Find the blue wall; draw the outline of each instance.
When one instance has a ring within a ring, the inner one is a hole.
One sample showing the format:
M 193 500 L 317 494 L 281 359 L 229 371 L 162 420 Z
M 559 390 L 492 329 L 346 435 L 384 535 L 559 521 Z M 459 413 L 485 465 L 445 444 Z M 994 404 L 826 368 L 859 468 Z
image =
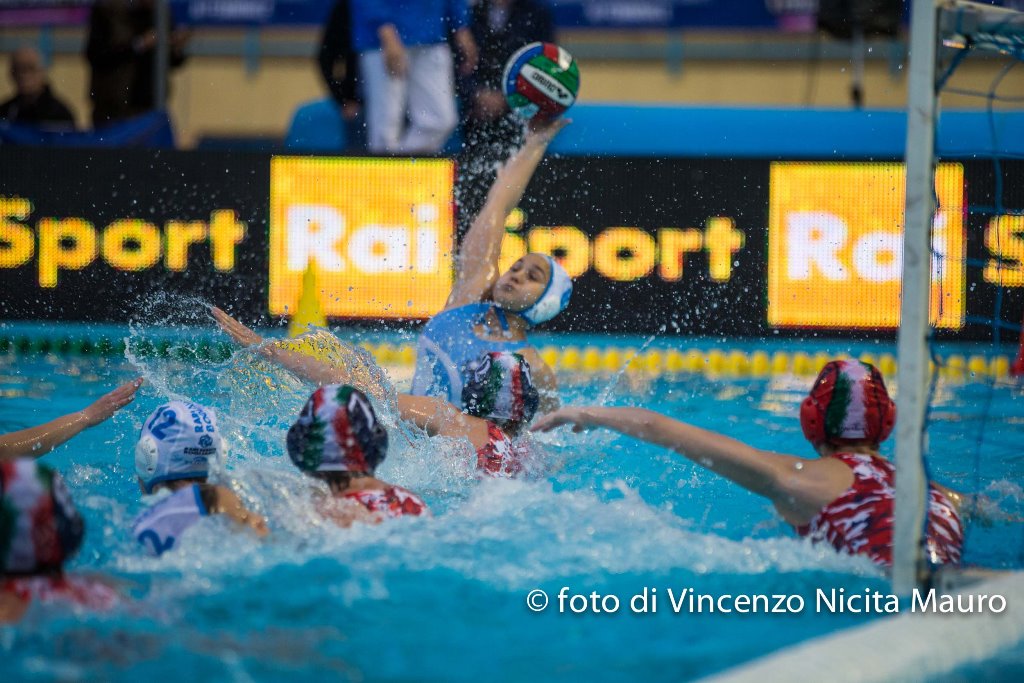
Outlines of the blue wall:
M 892 159 L 903 158 L 906 134 L 906 116 L 902 110 L 688 108 L 668 106 L 577 104 L 566 114 L 574 121 L 552 144 L 551 151 L 567 155 L 665 156 L 736 158 Z M 941 114 L 937 145 L 938 153 L 947 157 L 989 156 L 995 150 L 1003 155 L 1024 157 L 1024 112 L 993 114 L 971 111 L 946 111 Z

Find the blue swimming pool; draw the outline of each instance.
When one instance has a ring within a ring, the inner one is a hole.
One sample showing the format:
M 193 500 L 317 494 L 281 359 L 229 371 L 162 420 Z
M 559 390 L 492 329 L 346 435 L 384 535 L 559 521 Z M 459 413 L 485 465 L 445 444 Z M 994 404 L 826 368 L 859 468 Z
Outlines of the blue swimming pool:
M 135 404 L 45 458 L 64 473 L 87 522 L 87 539 L 72 569 L 115 577 L 133 600 L 110 614 L 69 614 L 53 608 L 34 608 L 22 625 L 0 629 L 0 680 L 138 680 L 151 675 L 197 680 L 352 680 L 415 681 L 692 680 L 829 631 L 870 621 L 882 615 L 816 612 L 815 591 L 888 592 L 885 577 L 866 560 L 842 557 L 799 541 L 773 514 L 767 503 L 665 451 L 601 431 L 576 436 L 563 431 L 535 438 L 546 473 L 531 481 L 475 481 L 463 445 L 394 427 L 391 452 L 379 475 L 423 494 L 435 515 L 342 531 L 314 516 L 306 484 L 284 455 L 283 435 L 311 388 L 241 352 L 225 360 L 159 358 L 134 354 L 143 339 L 172 338 L 182 347 L 218 337 L 212 328 L 165 330 L 93 327 L 89 334 L 115 334 L 128 340 L 127 354 L 83 357 L 10 353 L 0 356 L 0 431 L 24 428 L 76 409 L 138 372 L 148 380 Z M 140 554 L 127 531 L 141 504 L 133 473 L 133 446 L 144 416 L 168 397 L 187 397 L 217 408 L 232 451 L 222 476 L 268 519 L 273 535 L 263 543 L 206 519 L 159 561 Z M 795 413 L 810 379 L 785 373 L 764 378 L 596 373 L 563 377 L 567 403 L 640 404 L 770 449 L 809 456 Z M 1019 384 L 944 381 L 938 386 L 930 435 L 932 476 L 951 487 L 985 491 L 1007 516 L 1024 513 L 1019 444 L 1024 417 Z M 1001 568 L 1024 568 L 1021 525 L 1000 521 L 969 527 L 966 561 Z M 673 612 L 671 601 L 686 588 L 699 595 L 799 595 L 805 609 L 788 613 Z M 645 339 L 551 337 L 541 343 L 643 346 Z M 619 600 L 616 613 L 572 613 L 594 593 Z M 6 325 L 8 331 L 56 336 L 81 332 L 80 328 Z M 629 600 L 646 589 L 657 589 L 658 609 L 632 613 Z M 341 337 L 397 342 L 412 339 L 409 333 L 377 334 L 340 330 Z M 986 678 L 1010 678 L 1022 655 L 1010 651 Z M 527 608 L 527 595 L 539 588 L 550 601 L 540 613 Z

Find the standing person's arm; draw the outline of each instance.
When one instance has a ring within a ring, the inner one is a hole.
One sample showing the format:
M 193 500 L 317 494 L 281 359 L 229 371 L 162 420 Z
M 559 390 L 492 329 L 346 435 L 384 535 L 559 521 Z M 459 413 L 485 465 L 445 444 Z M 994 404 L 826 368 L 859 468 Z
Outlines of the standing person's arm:
M 459 70 L 460 75 L 467 76 L 475 72 L 479 59 L 479 50 L 472 32 L 469 27 L 469 10 L 465 0 L 449 0 L 447 10 L 447 18 L 452 31 L 453 41 L 460 55 Z
M 134 60 L 138 52 L 135 43 L 131 40 L 115 42 L 114 36 L 113 25 L 117 19 L 117 10 L 113 8 L 107 3 L 100 2 L 93 6 L 90 15 L 88 35 L 85 52 L 86 58 L 93 69 L 105 69 Z
M 462 76 L 467 76 L 471 74 L 476 70 L 479 60 L 479 50 L 474 37 L 471 31 L 468 27 L 462 27 L 455 32 L 454 37 L 454 41 L 461 57 L 459 64 L 459 74 Z
M 49 452 L 86 429 L 101 423 L 111 417 L 116 411 L 133 401 L 137 390 L 143 382 L 142 378 L 137 378 L 104 395 L 81 411 L 62 416 L 42 425 L 6 434 L 0 436 L 0 460 L 25 456 L 39 457 Z
M 528 132 L 524 144 L 499 171 L 483 207 L 463 239 L 456 261 L 456 282 L 444 308 L 448 309 L 480 301 L 499 276 L 498 267 L 507 216 L 519 203 L 551 140 L 570 121 L 561 118 L 539 123 Z
M 399 78 L 404 77 L 407 67 L 407 56 L 398 28 L 401 13 L 403 9 L 400 0 L 349 0 L 349 17 L 353 48 L 360 53 L 372 52 L 378 48 L 381 50 L 385 66 L 390 76 Z
M 349 0 L 336 0 L 322 36 L 318 59 L 320 70 L 326 84 L 334 100 L 342 110 L 344 117 L 349 119 L 356 114 L 359 99 L 356 91 L 358 60 L 353 50 L 352 29 L 350 15 Z
M 395 78 L 403 78 L 408 71 L 408 55 L 396 26 L 390 22 L 377 28 L 377 36 L 380 42 L 386 68 L 389 74 Z

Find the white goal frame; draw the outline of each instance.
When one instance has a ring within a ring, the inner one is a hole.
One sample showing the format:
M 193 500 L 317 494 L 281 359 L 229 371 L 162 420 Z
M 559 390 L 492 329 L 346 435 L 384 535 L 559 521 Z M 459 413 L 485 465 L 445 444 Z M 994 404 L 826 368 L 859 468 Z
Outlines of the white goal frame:
M 930 241 L 935 205 L 934 201 L 935 137 L 940 98 L 937 89 L 937 61 L 939 41 L 950 46 L 1021 54 L 1024 49 L 1024 13 L 965 0 L 913 0 L 909 49 L 910 55 L 907 109 L 905 221 L 903 252 L 903 282 L 898 343 L 896 456 L 896 489 L 892 584 L 894 594 L 908 596 L 927 576 L 922 540 L 927 494 L 927 483 L 923 459 L 929 376 L 928 344 L 931 257 Z

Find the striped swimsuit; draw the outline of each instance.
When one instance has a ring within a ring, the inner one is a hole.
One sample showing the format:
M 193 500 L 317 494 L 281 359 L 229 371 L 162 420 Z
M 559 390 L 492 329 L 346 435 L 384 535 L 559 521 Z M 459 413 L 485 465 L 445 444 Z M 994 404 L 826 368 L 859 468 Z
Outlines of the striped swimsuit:
M 796 527 L 797 533 L 816 542 L 827 542 L 840 552 L 866 555 L 879 565 L 888 566 L 892 565 L 893 512 L 895 468 L 892 463 L 884 459 L 861 453 L 840 453 L 832 456 L 842 461 L 853 471 L 854 481 L 851 487 L 826 506 L 806 525 Z M 929 561 L 933 564 L 954 564 L 960 561 L 963 543 L 963 526 L 957 509 L 942 491 L 930 483 L 926 546 Z
M 493 423 L 488 422 L 488 443 L 476 452 L 478 469 L 483 475 L 499 478 L 515 478 L 523 472 L 524 468 L 523 462 L 525 453 L 522 448 L 516 446 L 503 430 Z
M 418 516 L 427 512 L 427 506 L 417 495 L 403 488 L 396 486 L 391 486 L 384 489 L 369 489 L 346 492 L 343 497 L 357 502 L 373 513 L 378 513 L 384 518 L 395 518 L 407 515 Z

